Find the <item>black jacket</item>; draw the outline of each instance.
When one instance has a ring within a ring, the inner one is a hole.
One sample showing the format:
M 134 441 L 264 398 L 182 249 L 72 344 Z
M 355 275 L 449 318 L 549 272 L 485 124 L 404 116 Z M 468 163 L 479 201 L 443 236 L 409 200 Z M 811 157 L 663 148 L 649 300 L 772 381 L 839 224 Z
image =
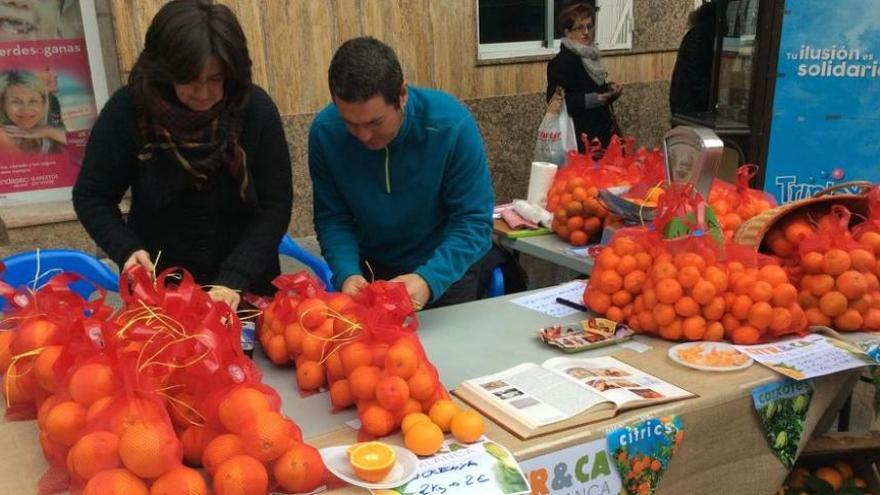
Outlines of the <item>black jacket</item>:
M 590 109 L 586 109 L 585 95 L 591 93 L 604 93 L 609 91 L 609 84 L 597 85 L 589 75 L 583 66 L 580 57 L 563 45 L 558 53 L 549 63 L 547 67 L 547 79 L 548 83 L 546 98 L 548 103 L 557 87 L 561 86 L 565 91 L 565 100 L 568 113 L 572 117 L 578 138 L 578 149 L 583 153 L 584 147 L 580 136 L 585 132 L 590 139 L 597 138 L 602 142 L 603 147 L 607 146 L 614 131 L 614 125 L 609 106 L 603 105 Z
M 158 153 L 150 161 L 140 162 L 137 157 L 144 144 L 137 127 L 131 91 L 124 87 L 115 93 L 103 108 L 91 132 L 82 167 L 73 190 L 74 207 L 82 224 L 99 246 L 120 266 L 136 250 L 145 249 L 154 261 L 160 253 L 158 270 L 174 266 L 188 269 L 200 284 L 216 284 L 266 295 L 272 292 L 271 280 L 280 273 L 278 245 L 289 224 L 292 202 L 292 190 L 290 156 L 278 111 L 268 94 L 254 86 L 245 110 L 240 144 L 245 152 L 250 179 L 255 186 L 258 206 L 249 206 L 239 198 L 237 182 L 229 173 L 219 172 L 210 178 L 207 185 L 197 190 L 190 174 L 178 163 L 162 159 Z M 124 193 L 131 187 L 131 208 L 127 219 L 123 218 L 118 205 Z M 184 193 L 168 198 L 163 193 L 169 183 L 185 184 Z
M 670 109 L 672 114 L 701 112 L 710 110 L 710 89 L 714 55 L 715 29 L 714 17 L 691 28 L 683 38 L 679 48 L 670 86 Z

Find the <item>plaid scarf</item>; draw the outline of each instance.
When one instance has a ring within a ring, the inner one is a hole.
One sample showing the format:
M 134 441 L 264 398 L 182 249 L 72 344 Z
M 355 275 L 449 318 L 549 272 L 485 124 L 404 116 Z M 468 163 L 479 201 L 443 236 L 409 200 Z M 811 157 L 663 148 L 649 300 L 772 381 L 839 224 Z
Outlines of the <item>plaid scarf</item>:
M 137 159 L 143 162 L 149 161 L 157 154 L 178 163 L 193 177 L 196 189 L 200 189 L 211 180 L 213 176 L 225 168 L 239 185 L 239 197 L 246 203 L 256 205 L 256 194 L 247 169 L 247 157 L 239 142 L 242 126 L 241 120 L 224 100 L 207 111 L 197 112 L 156 94 L 149 105 L 139 106 L 138 115 L 138 126 L 145 144 Z

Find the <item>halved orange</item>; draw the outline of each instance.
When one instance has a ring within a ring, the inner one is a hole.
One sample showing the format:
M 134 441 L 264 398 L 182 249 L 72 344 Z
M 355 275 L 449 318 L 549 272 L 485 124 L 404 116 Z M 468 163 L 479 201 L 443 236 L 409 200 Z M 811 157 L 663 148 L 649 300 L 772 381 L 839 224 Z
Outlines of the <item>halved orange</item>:
M 349 461 L 357 476 L 362 480 L 373 483 L 379 482 L 385 478 L 393 468 L 396 462 L 396 453 L 390 446 L 381 442 L 364 442 L 354 446 L 354 448 L 349 450 Z

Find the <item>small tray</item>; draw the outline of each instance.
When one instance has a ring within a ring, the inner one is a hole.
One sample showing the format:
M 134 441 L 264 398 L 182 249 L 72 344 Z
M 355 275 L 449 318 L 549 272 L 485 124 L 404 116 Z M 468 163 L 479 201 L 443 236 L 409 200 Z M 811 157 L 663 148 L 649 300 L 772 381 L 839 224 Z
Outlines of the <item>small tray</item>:
M 555 325 L 539 329 L 537 333 L 540 340 L 548 345 L 558 348 L 567 353 L 574 353 L 597 348 L 629 340 L 634 333 L 627 325 L 618 323 L 604 318 L 592 318 L 572 324 Z
M 391 489 L 407 483 L 418 473 L 419 460 L 412 452 L 405 448 L 397 446 L 389 446 L 395 451 L 397 458 L 396 464 L 388 475 L 382 481 L 375 483 L 369 483 L 358 478 L 349 462 L 348 453 L 349 445 L 321 448 L 319 452 L 328 470 L 347 483 L 369 489 Z
M 709 353 L 715 350 L 721 351 L 736 350 L 732 345 L 721 342 L 698 341 L 696 342 L 688 342 L 675 345 L 668 350 L 668 356 L 677 363 L 690 368 L 703 371 L 720 372 L 735 371 L 745 369 L 752 365 L 754 361 L 751 357 L 744 355 L 747 359 L 741 364 L 726 366 L 716 366 L 689 362 L 680 358 L 678 354 L 678 350 L 684 350 L 698 346 L 703 346 L 703 354 Z

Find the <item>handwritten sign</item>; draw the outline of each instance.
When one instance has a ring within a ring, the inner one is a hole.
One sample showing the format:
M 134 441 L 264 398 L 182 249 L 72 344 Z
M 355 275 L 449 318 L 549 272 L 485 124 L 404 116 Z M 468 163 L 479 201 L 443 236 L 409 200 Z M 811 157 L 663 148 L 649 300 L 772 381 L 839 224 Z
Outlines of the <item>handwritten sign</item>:
M 509 302 L 555 317 L 564 317 L 580 312 L 577 310 L 560 304 L 556 302 L 556 298 L 560 297 L 574 302 L 578 302 L 582 301 L 584 291 L 585 287 L 583 282 L 577 281 L 573 281 L 549 289 L 513 299 Z
M 452 441 L 447 441 L 439 453 L 420 461 L 418 473 L 413 480 L 392 490 L 373 491 L 373 493 L 404 493 L 414 495 L 449 495 L 470 494 L 493 495 L 512 495 L 529 493 L 529 486 L 525 476 L 511 453 L 501 445 L 485 438 L 480 442 L 468 445 L 462 445 Z
M 621 488 L 620 478 L 612 467 L 606 447 L 606 439 L 599 439 L 594 441 L 547 454 L 521 462 L 521 466 L 527 474 L 531 488 L 530 495 L 617 495 Z
M 848 343 L 817 334 L 811 334 L 804 337 L 786 340 L 774 343 L 746 346 L 734 346 L 740 351 L 750 356 L 755 360 L 773 370 L 796 380 L 802 380 L 832 374 L 841 371 L 875 364 L 866 354 Z

